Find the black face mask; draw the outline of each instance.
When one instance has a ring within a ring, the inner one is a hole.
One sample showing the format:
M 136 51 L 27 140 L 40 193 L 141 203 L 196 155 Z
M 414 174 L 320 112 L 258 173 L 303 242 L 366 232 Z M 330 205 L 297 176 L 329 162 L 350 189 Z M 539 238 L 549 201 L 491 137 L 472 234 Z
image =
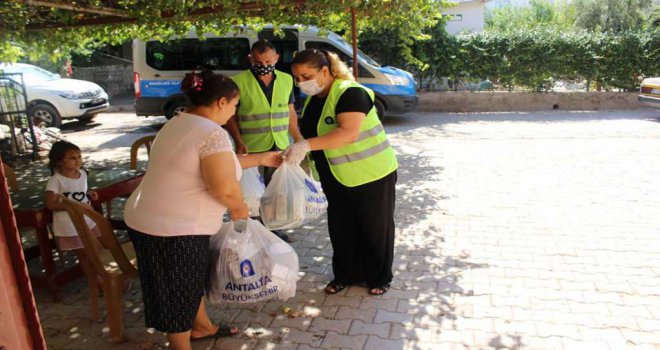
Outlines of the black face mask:
M 251 66 L 252 71 L 258 75 L 262 76 L 265 75 L 272 73 L 275 69 L 275 65 L 256 65 L 256 64 Z

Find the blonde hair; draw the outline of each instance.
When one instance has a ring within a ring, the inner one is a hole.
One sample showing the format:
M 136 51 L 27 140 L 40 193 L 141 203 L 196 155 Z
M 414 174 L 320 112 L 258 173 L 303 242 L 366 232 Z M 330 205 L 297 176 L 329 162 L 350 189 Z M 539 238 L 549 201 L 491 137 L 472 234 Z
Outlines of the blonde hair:
M 326 56 L 330 64 L 330 68 L 332 76 L 337 79 L 348 80 L 355 81 L 355 77 L 350 71 L 348 67 L 339 57 L 336 53 L 327 51 Z
M 320 69 L 326 65 L 328 67 L 333 78 L 338 79 L 355 81 L 354 77 L 347 66 L 339 57 L 336 53 L 317 49 L 307 49 L 296 54 L 292 63 L 293 65 L 300 64 L 304 64 Z

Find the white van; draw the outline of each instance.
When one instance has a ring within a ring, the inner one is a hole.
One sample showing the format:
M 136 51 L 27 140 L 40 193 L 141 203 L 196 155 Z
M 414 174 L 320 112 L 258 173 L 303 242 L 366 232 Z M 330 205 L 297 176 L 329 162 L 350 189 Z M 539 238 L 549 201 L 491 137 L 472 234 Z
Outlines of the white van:
M 338 53 L 340 58 L 352 66 L 352 47 L 336 34 L 331 32 L 326 36 L 320 36 L 318 28 L 312 27 L 291 26 L 283 29 L 284 37 L 276 36 L 272 27 L 267 27 L 257 34 L 251 31 L 243 30 L 238 34 L 219 36 L 208 34 L 205 40 L 199 40 L 192 31 L 187 37 L 161 42 L 135 40 L 133 44 L 133 58 L 136 101 L 136 113 L 140 116 L 163 115 L 170 119 L 184 109 L 188 103 L 185 96 L 180 92 L 180 82 L 185 74 L 201 67 L 210 68 L 217 72 L 230 76 L 249 68 L 248 55 L 252 44 L 259 39 L 267 39 L 273 44 L 280 55 L 280 62 L 276 65 L 276 69 L 289 73 L 295 52 L 305 49 L 318 48 Z M 358 81 L 373 90 L 376 96 L 376 106 L 380 117 L 399 114 L 414 110 L 418 102 L 415 80 L 411 74 L 398 68 L 382 66 L 362 52 L 358 50 Z M 295 91 L 298 105 L 303 102 L 296 87 Z

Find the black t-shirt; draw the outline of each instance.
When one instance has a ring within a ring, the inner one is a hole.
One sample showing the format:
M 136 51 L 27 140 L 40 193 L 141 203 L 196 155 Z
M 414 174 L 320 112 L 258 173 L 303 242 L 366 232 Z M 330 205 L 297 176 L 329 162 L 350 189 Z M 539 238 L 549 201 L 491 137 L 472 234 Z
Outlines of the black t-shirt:
M 272 105 L 272 98 L 275 81 L 277 77 L 273 72 L 273 78 L 271 82 L 268 86 L 261 80 L 260 80 L 258 75 L 253 72 L 255 71 L 250 70 L 253 75 L 258 82 L 261 88 L 269 103 Z M 288 104 L 293 104 L 295 101 L 294 93 L 293 92 L 293 88 L 292 88 L 289 96 L 289 100 Z
M 345 90 L 339 98 L 336 105 L 335 110 L 336 115 L 347 112 L 358 112 L 367 114 L 373 108 L 374 104 L 369 95 L 363 88 L 356 87 L 352 87 Z M 306 139 L 318 136 L 317 127 L 327 97 L 312 96 L 304 111 L 300 127 L 302 135 Z M 316 168 L 324 184 L 334 183 L 338 183 L 331 173 L 328 163 L 323 151 L 312 151 L 312 157 L 315 163 Z

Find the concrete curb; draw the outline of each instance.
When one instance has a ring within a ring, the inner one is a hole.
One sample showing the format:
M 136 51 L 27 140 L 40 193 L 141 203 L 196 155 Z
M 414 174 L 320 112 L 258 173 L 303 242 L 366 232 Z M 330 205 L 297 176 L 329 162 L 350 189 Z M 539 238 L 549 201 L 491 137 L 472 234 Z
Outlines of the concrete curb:
M 638 92 L 550 92 L 546 93 L 528 92 L 421 92 L 419 104 L 417 111 L 422 112 L 493 112 L 516 111 L 535 111 L 559 109 L 564 110 L 601 110 L 624 109 L 634 109 L 646 107 L 637 100 Z M 130 113 L 135 112 L 135 105 L 133 100 L 128 101 L 124 99 L 115 104 L 111 104 L 107 113 Z
M 546 93 L 526 92 L 428 92 L 420 94 L 420 101 L 417 111 L 424 112 L 485 112 L 508 111 L 532 111 L 557 109 L 566 110 L 598 110 L 621 109 L 634 109 L 644 107 L 637 101 L 637 92 L 550 92 Z

